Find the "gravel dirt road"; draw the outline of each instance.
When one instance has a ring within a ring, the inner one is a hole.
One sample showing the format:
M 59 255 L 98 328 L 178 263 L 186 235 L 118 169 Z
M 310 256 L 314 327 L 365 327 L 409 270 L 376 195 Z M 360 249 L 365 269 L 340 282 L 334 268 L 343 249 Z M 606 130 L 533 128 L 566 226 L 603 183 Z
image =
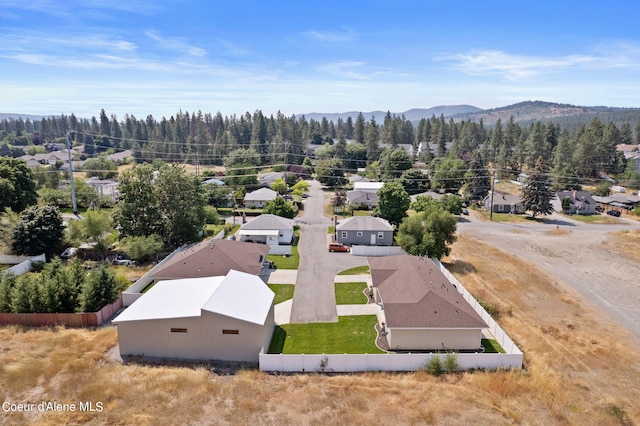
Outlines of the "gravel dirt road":
M 586 224 L 556 215 L 543 219 L 543 223 L 502 223 L 490 222 L 473 215 L 459 223 L 457 231 L 526 260 L 539 267 L 560 281 L 569 285 L 605 311 L 616 321 L 628 329 L 640 344 L 640 265 L 631 258 L 625 256 L 615 249 L 615 231 L 640 229 L 638 222 L 626 221 L 618 225 Z

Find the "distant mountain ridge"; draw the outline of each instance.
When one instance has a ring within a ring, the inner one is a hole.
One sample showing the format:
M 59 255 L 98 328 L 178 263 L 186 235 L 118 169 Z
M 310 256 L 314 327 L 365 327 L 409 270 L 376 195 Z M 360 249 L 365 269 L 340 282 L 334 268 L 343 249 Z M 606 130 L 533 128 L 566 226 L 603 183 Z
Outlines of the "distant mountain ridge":
M 535 121 L 552 122 L 567 128 L 574 128 L 583 124 L 588 124 L 595 116 L 604 122 L 612 122 L 616 124 L 629 123 L 633 124 L 640 121 L 640 108 L 631 108 L 596 106 L 580 106 L 535 100 L 521 102 L 506 106 L 490 109 L 483 109 L 470 105 L 445 105 L 428 108 L 415 108 L 402 112 L 391 112 L 392 116 L 403 116 L 415 125 L 423 118 L 429 119 L 433 116 L 438 117 L 442 116 L 455 121 L 470 120 L 476 122 L 482 121 L 486 126 L 491 127 L 500 119 L 503 125 L 513 116 L 515 122 L 525 125 Z M 339 113 L 317 113 L 295 114 L 299 119 L 303 116 L 308 120 L 313 119 L 319 122 L 324 118 L 335 123 L 341 118 L 345 122 L 349 116 L 354 122 L 360 111 L 350 111 Z M 19 119 L 37 121 L 50 116 L 13 113 L 0 113 L 0 119 Z M 378 124 L 383 124 L 386 111 L 378 110 L 362 113 L 367 122 L 373 116 Z
M 471 114 L 483 111 L 481 108 L 469 105 L 445 105 L 443 106 L 437 106 L 429 108 L 415 108 L 402 112 L 391 112 L 392 116 L 400 116 L 404 115 L 407 120 L 417 123 L 420 119 L 434 116 L 438 117 L 442 115 L 447 118 L 459 115 Z M 346 121 L 349 115 L 354 122 L 360 111 L 351 111 L 340 113 L 315 113 L 315 112 L 299 115 L 295 115 L 300 117 L 303 115 L 307 120 L 312 119 L 317 121 L 321 121 L 323 117 L 335 123 L 339 119 Z M 381 124 L 387 113 L 386 111 L 376 110 L 378 111 L 362 112 L 366 121 L 370 120 L 373 115 L 377 124 Z
M 47 115 L 34 115 L 30 114 L 10 113 L 0 113 L 0 120 L 5 119 L 16 119 L 16 120 L 21 118 L 24 120 L 28 119 L 32 121 L 36 120 L 38 121 L 42 119 L 44 117 L 50 117 Z
M 493 127 L 499 118 L 504 125 L 513 116 L 516 123 L 525 124 L 536 121 L 551 122 L 559 124 L 565 127 L 576 127 L 587 123 L 596 117 L 605 122 L 613 122 L 617 124 L 626 122 L 633 123 L 640 120 L 640 108 L 629 108 L 598 106 L 580 106 L 540 101 L 526 101 L 506 106 L 485 110 L 469 105 L 438 106 L 426 109 L 420 108 L 411 109 L 405 112 L 391 113 L 392 116 L 403 116 L 415 125 L 423 118 L 438 117 L 442 116 L 455 121 L 468 120 L 476 122 L 482 120 L 485 125 Z M 352 112 L 326 114 L 316 113 L 304 114 L 306 119 L 312 118 L 319 121 L 324 117 L 335 122 L 340 118 L 346 120 L 350 115 L 354 121 L 359 112 Z M 373 115 L 378 125 L 383 122 L 386 112 L 380 111 L 362 112 L 367 122 Z

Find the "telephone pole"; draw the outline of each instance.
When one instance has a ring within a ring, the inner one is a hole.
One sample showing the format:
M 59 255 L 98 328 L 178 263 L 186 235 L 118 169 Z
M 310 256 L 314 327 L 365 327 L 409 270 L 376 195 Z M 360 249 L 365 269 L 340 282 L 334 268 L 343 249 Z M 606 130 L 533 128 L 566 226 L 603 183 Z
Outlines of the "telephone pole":
M 70 134 L 67 130 L 66 135 L 66 142 L 68 153 L 69 170 L 72 202 L 72 206 L 74 215 L 78 216 L 78 212 L 77 205 L 75 188 L 72 163 L 71 144 Z

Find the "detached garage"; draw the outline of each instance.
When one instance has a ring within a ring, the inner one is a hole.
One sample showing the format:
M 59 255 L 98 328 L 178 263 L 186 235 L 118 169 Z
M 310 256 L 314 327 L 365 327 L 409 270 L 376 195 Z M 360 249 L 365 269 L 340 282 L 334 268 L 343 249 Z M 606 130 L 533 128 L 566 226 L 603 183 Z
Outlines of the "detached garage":
M 140 356 L 197 360 L 214 360 L 258 362 L 258 354 L 262 348 L 268 348 L 275 324 L 273 304 L 274 294 L 258 276 L 230 269 L 226 276 L 209 277 L 160 281 L 111 322 L 117 325 L 120 351 L 121 356 Z

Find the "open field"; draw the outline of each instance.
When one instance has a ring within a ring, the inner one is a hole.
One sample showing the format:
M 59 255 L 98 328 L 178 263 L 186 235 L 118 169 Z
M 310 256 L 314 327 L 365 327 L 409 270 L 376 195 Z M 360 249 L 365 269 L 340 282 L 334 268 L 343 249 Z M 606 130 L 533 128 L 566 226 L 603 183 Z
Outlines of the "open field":
M 124 366 L 114 355 L 117 336 L 114 328 L 109 327 L 93 330 L 51 329 L 0 328 L 0 400 L 14 403 L 54 401 L 61 403 L 103 402 L 103 412 L 0 413 L 0 423 L 9 424 L 154 424 L 255 424 L 364 425 L 390 423 L 399 424 L 636 424 L 640 422 L 640 368 L 638 347 L 626 344 L 633 339 L 628 332 L 566 285 L 556 281 L 530 264 L 464 236 L 460 236 L 445 263 L 470 291 L 498 308 L 500 323 L 525 353 L 526 369 L 522 371 L 472 372 L 433 377 L 421 372 L 406 374 L 381 373 L 321 375 L 315 374 L 271 375 L 251 370 L 240 370 L 230 376 L 224 367 L 209 365 L 185 367 L 129 364 Z

